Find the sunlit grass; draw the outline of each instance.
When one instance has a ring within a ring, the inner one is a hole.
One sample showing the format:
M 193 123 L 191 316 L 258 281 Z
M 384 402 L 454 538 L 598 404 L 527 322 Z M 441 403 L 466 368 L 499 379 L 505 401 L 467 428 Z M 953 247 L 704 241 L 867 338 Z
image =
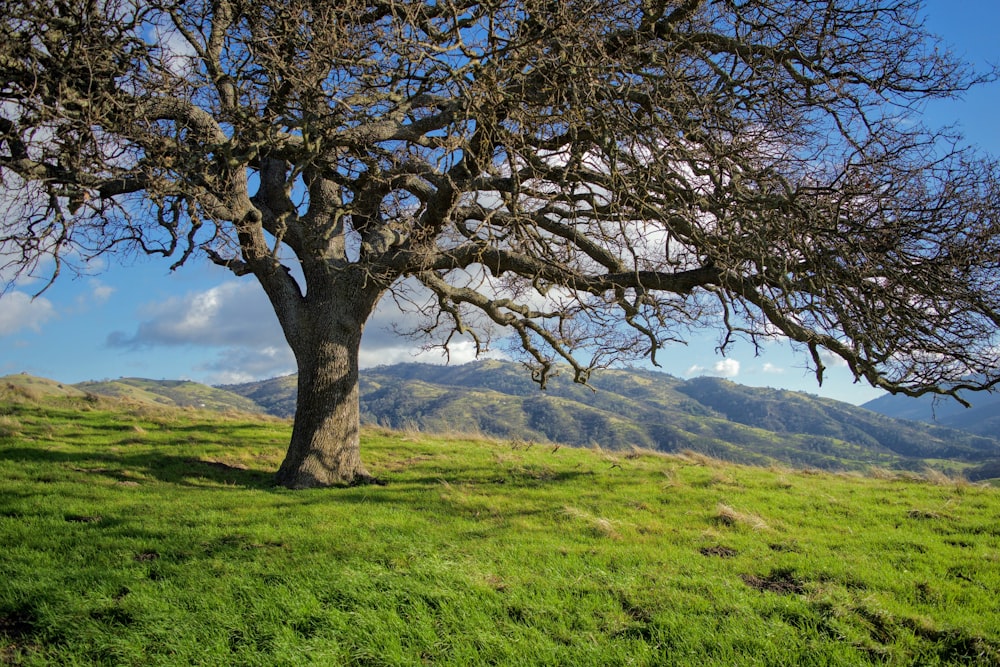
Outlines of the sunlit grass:
M 622 453 L 369 429 L 362 438 L 366 465 L 388 485 L 335 490 L 285 491 L 269 484 L 290 431 L 287 422 L 125 405 L 103 400 L 8 397 L 0 413 L 0 664 L 154 664 L 331 665 L 490 664 L 612 665 L 709 664 L 993 664 L 1000 659 L 1000 491 L 945 478 L 843 475 L 733 466 L 694 454 L 671 456 L 638 451 Z

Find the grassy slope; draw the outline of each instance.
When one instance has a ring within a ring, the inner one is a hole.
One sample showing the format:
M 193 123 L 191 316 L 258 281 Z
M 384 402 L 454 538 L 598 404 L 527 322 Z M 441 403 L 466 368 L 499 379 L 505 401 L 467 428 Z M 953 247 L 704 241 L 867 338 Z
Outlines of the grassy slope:
M 121 378 L 117 380 L 92 381 L 79 383 L 73 387 L 85 392 L 174 407 L 196 407 L 220 411 L 233 410 L 252 413 L 260 413 L 264 410 L 250 399 L 219 389 L 191 381 L 162 381 L 139 378 Z M 0 378 L 1 383 L 7 378 Z
M 0 406 L 0 664 L 169 664 L 455 664 L 773 664 L 993 664 L 1000 659 L 1000 490 L 944 480 L 816 474 L 728 465 L 694 455 L 668 456 L 437 438 L 370 429 L 362 436 L 366 462 L 387 486 L 288 493 L 268 485 L 290 430 L 286 422 L 124 404 L 97 398 L 44 398 L 7 390 Z
M 978 481 L 1000 476 L 1000 444 L 994 439 L 925 425 L 900 422 L 849 405 L 799 393 L 745 387 L 711 377 L 682 381 L 664 374 L 645 371 L 604 370 L 592 379 L 597 392 L 557 376 L 542 393 L 518 364 L 487 360 L 458 366 L 403 364 L 366 370 L 361 381 L 362 421 L 399 429 L 448 430 L 459 424 L 465 432 L 479 432 L 495 437 L 621 449 L 637 446 L 671 452 L 689 449 L 737 463 L 761 465 L 777 464 L 833 470 L 865 470 L 874 465 L 914 472 L 930 467 Z M 63 386 L 49 380 L 20 375 L 0 378 L 0 384 L 10 383 L 46 393 L 91 393 L 165 406 L 194 406 L 223 411 L 265 412 L 290 417 L 294 412 L 296 377 L 289 376 L 227 387 L 213 387 L 185 381 L 161 381 L 125 378 Z
M 414 426 L 426 431 L 448 430 L 452 425 L 498 437 L 589 446 L 595 443 L 606 449 L 628 449 L 635 445 L 663 451 L 692 450 L 738 463 L 768 464 L 774 463 L 831 470 L 865 470 L 873 464 L 903 470 L 921 470 L 928 466 L 982 480 L 993 472 L 976 468 L 989 461 L 1000 464 L 1000 445 L 995 439 L 923 424 L 901 422 L 850 405 L 801 393 L 747 387 L 716 378 L 699 378 L 683 381 L 665 374 L 638 370 L 602 370 L 591 377 L 593 388 L 576 385 L 565 375 L 553 378 L 542 392 L 518 363 L 484 360 L 456 366 L 437 366 L 412 363 L 365 369 L 360 382 L 362 420 L 399 429 Z M 291 416 L 294 410 L 294 376 L 226 387 L 231 391 L 250 397 L 272 414 Z
M 71 385 L 67 385 L 48 379 L 22 373 L 0 377 L 0 386 L 15 390 L 23 397 L 64 396 L 82 397 L 87 393 Z

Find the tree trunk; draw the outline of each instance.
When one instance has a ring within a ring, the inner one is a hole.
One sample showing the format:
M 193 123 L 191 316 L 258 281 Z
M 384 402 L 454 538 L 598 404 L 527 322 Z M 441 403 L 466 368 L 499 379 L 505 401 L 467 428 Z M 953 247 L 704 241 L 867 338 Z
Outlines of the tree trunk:
M 298 363 L 298 396 L 292 436 L 286 457 L 278 471 L 276 480 L 279 485 L 296 489 L 329 486 L 346 486 L 374 482 L 361 463 L 359 433 L 359 378 L 358 357 L 363 321 L 354 324 L 332 323 L 313 335 L 312 345 L 307 336 L 305 346 L 296 351 Z

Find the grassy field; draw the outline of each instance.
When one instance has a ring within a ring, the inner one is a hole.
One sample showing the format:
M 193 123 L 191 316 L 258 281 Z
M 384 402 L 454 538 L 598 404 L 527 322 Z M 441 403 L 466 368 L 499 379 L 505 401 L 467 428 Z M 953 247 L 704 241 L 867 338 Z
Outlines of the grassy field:
M 695 455 L 610 452 L 372 430 L 362 436 L 365 461 L 386 486 L 291 492 L 269 485 L 291 429 L 286 421 L 165 409 L 90 397 L 46 396 L 9 388 L 0 394 L 0 664 L 135 665 L 864 665 L 998 664 L 1000 652 L 1000 490 L 931 475 L 927 480 L 875 471 L 866 476 L 733 466 Z

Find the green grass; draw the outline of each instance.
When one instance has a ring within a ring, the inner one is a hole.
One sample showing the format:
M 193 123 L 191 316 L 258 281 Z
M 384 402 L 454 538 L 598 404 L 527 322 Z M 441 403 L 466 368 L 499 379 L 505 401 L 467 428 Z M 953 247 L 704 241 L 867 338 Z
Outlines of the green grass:
M 9 390 L 0 402 L 0 664 L 135 665 L 486 665 L 859 665 L 996 664 L 1000 656 L 1000 490 L 934 476 L 929 480 L 878 472 L 868 477 L 734 466 L 702 457 L 597 451 L 370 430 L 362 438 L 366 464 L 387 486 L 289 492 L 269 485 L 289 434 L 287 421 L 116 403 L 107 399 L 29 396 Z

